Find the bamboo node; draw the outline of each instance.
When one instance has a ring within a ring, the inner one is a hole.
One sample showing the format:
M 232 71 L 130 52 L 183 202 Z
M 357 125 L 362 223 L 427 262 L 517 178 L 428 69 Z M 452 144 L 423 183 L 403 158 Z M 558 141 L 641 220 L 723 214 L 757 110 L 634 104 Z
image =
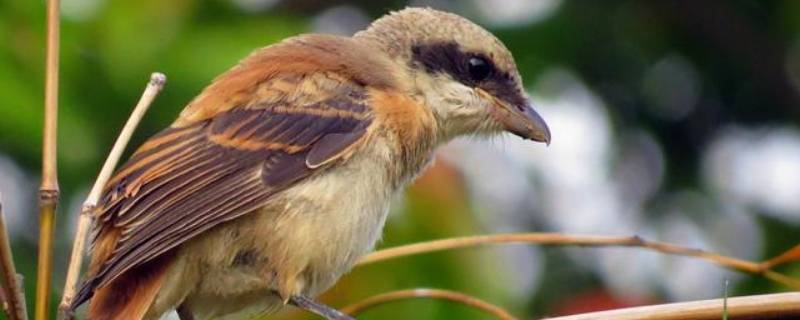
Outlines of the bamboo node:
M 57 189 L 43 189 L 39 191 L 39 199 L 41 204 L 44 205 L 52 205 L 57 204 L 60 197 L 60 191 Z

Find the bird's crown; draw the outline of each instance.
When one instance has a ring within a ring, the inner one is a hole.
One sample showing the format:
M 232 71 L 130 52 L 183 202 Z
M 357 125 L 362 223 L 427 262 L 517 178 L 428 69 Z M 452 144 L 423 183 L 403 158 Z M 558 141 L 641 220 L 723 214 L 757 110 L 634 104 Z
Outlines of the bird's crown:
M 516 74 L 516 67 L 512 55 L 502 42 L 489 32 L 476 24 L 458 15 L 428 8 L 408 8 L 398 11 L 392 12 L 373 22 L 367 29 L 356 34 L 355 38 L 377 43 L 381 48 L 391 56 L 411 59 L 425 49 L 450 50 L 448 54 L 483 55 L 499 69 L 503 71 Z

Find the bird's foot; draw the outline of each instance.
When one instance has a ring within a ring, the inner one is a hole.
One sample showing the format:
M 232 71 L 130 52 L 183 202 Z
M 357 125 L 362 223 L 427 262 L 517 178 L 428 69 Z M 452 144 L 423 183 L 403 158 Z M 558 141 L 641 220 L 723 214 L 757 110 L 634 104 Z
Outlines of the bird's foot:
M 317 302 L 310 298 L 305 296 L 299 295 L 295 295 L 290 298 L 289 301 L 291 304 L 300 308 L 318 315 L 323 317 L 329 320 L 355 320 L 354 318 L 339 311 L 331 307 L 321 303 Z
M 180 320 L 193 320 L 195 319 L 191 311 L 185 303 L 181 303 L 177 308 L 176 311 Z

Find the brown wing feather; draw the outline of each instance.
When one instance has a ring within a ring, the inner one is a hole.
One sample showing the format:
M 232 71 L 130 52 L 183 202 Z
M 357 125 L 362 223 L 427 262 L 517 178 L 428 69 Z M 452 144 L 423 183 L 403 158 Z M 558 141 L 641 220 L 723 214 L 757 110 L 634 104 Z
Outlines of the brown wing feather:
M 97 209 L 93 243 L 108 234 L 115 235 L 113 241 L 102 241 L 102 253 L 94 254 L 90 275 L 73 303 L 73 309 L 88 299 L 97 288 L 102 288 L 128 271 L 161 256 L 195 236 L 223 222 L 234 219 L 263 205 L 273 194 L 314 173 L 318 168 L 307 165 L 309 153 L 317 148 L 311 163 L 326 163 L 343 155 L 342 151 L 362 140 L 372 120 L 372 108 L 366 104 L 368 97 L 366 86 L 349 81 L 334 73 L 317 73 L 298 77 L 276 78 L 266 82 L 257 92 L 267 92 L 268 96 L 238 107 L 231 108 L 203 120 L 166 129 L 150 139 L 142 146 L 108 183 Z M 276 96 L 268 87 L 277 83 L 284 87 L 284 94 Z M 285 92 L 287 78 L 294 83 L 295 92 Z M 324 100 L 313 98 L 322 95 Z

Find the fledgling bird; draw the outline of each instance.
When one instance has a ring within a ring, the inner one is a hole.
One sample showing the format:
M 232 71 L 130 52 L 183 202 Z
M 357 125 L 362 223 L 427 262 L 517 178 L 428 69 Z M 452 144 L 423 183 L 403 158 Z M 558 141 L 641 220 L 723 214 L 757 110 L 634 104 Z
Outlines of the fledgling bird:
M 496 37 L 477 25 L 457 15 L 429 9 L 410 8 L 386 15 L 352 37 L 312 34 L 293 37 L 258 50 L 217 78 L 189 103 L 172 125 L 146 141 L 108 183 L 95 214 L 92 255 L 87 278 L 72 305 L 72 310 L 89 299 L 87 320 L 156 318 L 177 307 L 182 317 L 202 319 L 264 314 L 275 311 L 288 302 L 310 309 L 320 306 L 310 299 L 333 285 L 363 255 L 371 250 L 380 237 L 391 199 L 429 163 L 435 147 L 461 135 L 491 135 L 507 131 L 527 139 L 549 143 L 550 131 L 528 101 L 512 55 Z

